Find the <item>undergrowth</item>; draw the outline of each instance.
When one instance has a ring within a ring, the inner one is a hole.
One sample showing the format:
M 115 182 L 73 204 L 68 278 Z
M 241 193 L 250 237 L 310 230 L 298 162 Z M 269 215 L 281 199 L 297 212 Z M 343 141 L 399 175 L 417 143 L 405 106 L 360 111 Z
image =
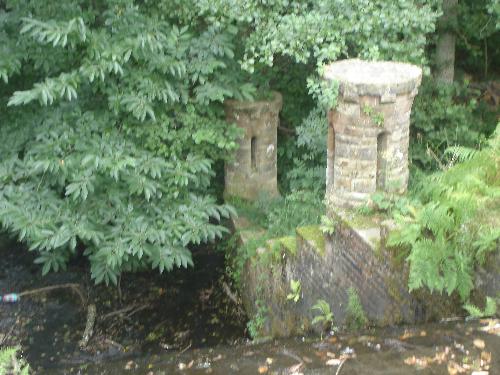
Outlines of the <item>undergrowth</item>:
M 433 174 L 423 179 L 415 190 L 407 207 L 408 213 L 394 213 L 395 218 L 399 226 L 399 230 L 390 234 L 388 245 L 404 249 L 410 266 L 409 281 L 410 290 L 426 287 L 430 290 L 450 294 L 457 292 L 463 303 L 470 306 L 470 298 L 473 287 L 476 267 L 484 264 L 490 255 L 499 250 L 500 228 L 500 125 L 485 147 L 477 151 L 461 148 L 450 149 L 456 164 L 444 171 Z M 488 310 L 492 311 L 491 305 Z
M 346 308 L 347 320 L 347 326 L 351 329 L 358 330 L 366 327 L 368 323 L 368 319 L 367 318 L 360 299 L 358 292 L 352 286 L 348 290 L 348 303 Z
M 1 349 L 0 350 L 0 375 L 28 375 L 30 370 L 28 365 L 24 359 L 20 358 L 18 354 L 19 348 L 13 347 L 6 347 Z
M 278 261 L 280 256 L 280 246 L 278 242 L 272 240 L 287 236 L 294 236 L 297 227 L 309 225 L 319 224 L 321 215 L 324 211 L 323 201 L 316 193 L 307 191 L 295 191 L 284 197 L 272 198 L 261 196 L 254 202 L 233 198 L 230 202 L 236 209 L 239 216 L 244 217 L 250 221 L 250 226 L 244 229 L 252 232 L 248 241 L 243 246 L 237 246 L 238 232 L 233 237 L 229 246 L 230 250 L 227 254 L 230 274 L 238 286 L 240 283 L 241 275 L 245 262 L 256 254 L 256 250 L 260 247 L 266 247 L 270 249 L 259 257 L 260 262 L 266 264 L 272 264 Z

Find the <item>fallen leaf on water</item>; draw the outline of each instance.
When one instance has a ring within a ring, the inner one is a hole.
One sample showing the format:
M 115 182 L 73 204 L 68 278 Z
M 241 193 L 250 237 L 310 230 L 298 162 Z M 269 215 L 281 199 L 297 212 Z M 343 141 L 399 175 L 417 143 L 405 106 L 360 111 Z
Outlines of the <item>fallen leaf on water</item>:
M 181 362 L 181 363 L 178 364 L 179 371 L 180 369 L 181 371 L 186 369 L 187 368 L 186 364 Z
M 267 358 L 266 359 L 266 363 L 267 365 L 271 365 L 273 363 L 273 359 L 269 357 Z
M 234 372 L 238 372 L 240 370 L 238 366 L 237 365 L 233 363 L 233 364 L 230 365 L 231 370 L 236 371 Z
M 315 355 L 318 357 L 323 360 L 324 359 L 326 358 L 326 352 L 322 351 L 317 351 L 316 350 Z
M 373 341 L 376 339 L 374 336 L 362 335 L 357 337 L 357 342 L 361 343 L 365 343 Z
M 470 374 L 473 375 L 489 375 L 489 372 L 487 371 L 474 371 Z
M 407 358 L 404 361 L 405 364 L 415 366 L 419 368 L 425 368 L 433 361 L 432 358 L 428 357 L 424 357 L 418 358 L 414 356 Z
M 481 349 L 481 350 L 485 348 L 485 344 L 484 340 L 480 339 L 474 339 L 473 344 L 476 348 Z
M 329 352 L 327 352 L 326 355 L 327 357 L 332 358 L 336 358 L 336 357 L 335 353 Z
M 333 366 L 337 366 L 341 364 L 339 363 L 343 362 L 339 359 L 331 359 L 327 361 L 326 360 L 326 365 Z
M 447 366 L 448 372 L 449 375 L 453 375 L 465 373 L 466 371 L 466 369 L 461 366 L 457 363 L 453 361 L 450 361 Z
M 489 364 L 491 361 L 491 354 L 492 353 L 483 351 L 480 356 L 481 360 L 487 364 Z
M 404 335 L 399 336 L 400 341 L 401 340 L 405 340 L 416 336 L 416 334 L 414 330 L 405 330 L 403 334 Z M 373 340 L 369 340 L 372 341 L 376 340 L 375 339 L 374 337 Z
M 267 373 L 268 369 L 268 367 L 264 365 L 265 366 L 259 366 L 258 370 L 259 374 L 262 374 Z
M 409 357 L 404 360 L 404 363 L 408 365 L 415 365 L 416 363 L 416 357 L 414 356 L 410 357 Z
M 134 361 L 128 361 L 125 366 L 124 369 L 127 370 L 131 370 L 136 368 L 137 366 Z
M 312 359 L 306 356 L 303 356 L 302 358 L 305 363 L 309 363 L 309 364 L 313 362 Z
M 500 336 L 500 323 L 499 321 L 495 319 L 496 320 L 488 320 L 481 323 L 487 323 L 487 326 L 483 327 L 480 328 L 480 330 L 491 334 L 498 335 Z

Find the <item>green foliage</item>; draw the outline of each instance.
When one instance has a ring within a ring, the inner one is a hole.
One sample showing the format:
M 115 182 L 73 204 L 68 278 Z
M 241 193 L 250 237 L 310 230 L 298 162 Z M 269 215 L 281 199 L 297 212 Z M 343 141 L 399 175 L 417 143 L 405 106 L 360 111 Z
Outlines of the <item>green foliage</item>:
M 367 326 L 368 320 L 365 313 L 360 299 L 357 291 L 351 286 L 348 290 L 348 303 L 346 309 L 346 315 L 347 325 L 352 329 L 361 329 Z
M 337 328 L 333 326 L 334 321 L 334 317 L 329 304 L 324 299 L 318 299 L 316 304 L 312 306 L 312 310 L 318 311 L 318 315 L 316 315 L 312 321 L 312 325 L 319 324 L 324 329 L 333 330 L 334 332 Z
M 287 300 L 292 301 L 296 303 L 298 302 L 301 296 L 301 284 L 300 280 L 296 280 L 298 281 L 292 279 L 291 281 L 290 279 L 290 288 L 291 292 L 286 296 Z
M 388 245 L 393 246 L 402 246 L 409 249 L 408 260 L 410 265 L 409 284 L 410 290 L 426 287 L 433 291 L 452 293 L 457 292 L 463 301 L 467 302 L 474 284 L 474 267 L 484 262 L 490 252 L 497 251 L 500 237 L 500 125 L 489 142 L 488 146 L 477 152 L 468 160 L 458 164 L 443 172 L 434 174 L 423 180 L 418 189 L 415 199 L 409 207 L 409 215 L 396 214 L 396 218 L 400 226 L 400 230 L 390 235 Z
M 17 355 L 19 348 L 7 348 L 9 347 L 0 349 L 0 375 L 28 375 L 30 371 L 28 364 L 23 359 L 19 359 Z
M 489 4 L 487 4 L 487 9 L 489 14 L 493 17 L 496 22 L 495 23 L 495 28 L 500 31 L 500 0 L 489 0 Z
M 391 215 L 400 214 L 404 215 L 409 213 L 408 207 L 409 203 L 409 199 L 399 194 L 379 191 L 375 193 L 370 196 L 370 200 L 367 204 L 362 206 L 358 208 L 358 212 L 364 215 L 370 215 L 378 213 L 378 214 Z
M 466 304 L 464 305 L 464 309 L 468 312 L 471 317 L 476 318 L 490 317 L 495 316 L 495 315 L 497 311 L 497 305 L 496 300 L 490 297 L 486 297 L 486 301 L 484 309 L 482 310 L 476 306 L 471 304 Z
M 297 135 L 296 141 L 297 155 L 293 158 L 293 162 L 286 175 L 286 180 L 285 184 L 289 187 L 291 191 L 304 190 L 315 192 L 318 197 L 323 195 L 326 187 L 326 179 L 325 175 L 326 163 L 326 137 L 328 125 L 326 111 L 320 108 L 315 108 L 310 113 L 296 129 Z
M 236 208 L 239 215 L 251 221 L 249 228 L 245 228 L 245 236 L 251 237 L 241 246 L 236 246 L 236 239 L 239 233 L 236 233 L 232 242 L 234 246 L 230 246 L 226 257 L 229 262 L 229 272 L 236 284 L 240 287 L 241 276 L 245 263 L 255 255 L 258 247 L 270 248 L 258 259 L 261 263 L 271 266 L 280 259 L 281 253 L 280 241 L 285 237 L 295 237 L 295 232 L 298 227 L 311 224 L 318 224 L 322 213 L 324 209 L 322 200 L 314 193 L 306 191 L 296 191 L 282 198 L 271 198 L 264 196 L 259 197 L 256 202 L 234 199 L 229 202 Z M 269 240 L 274 241 L 273 245 L 269 244 Z
M 332 236 L 335 232 L 337 224 L 337 220 L 331 218 L 325 215 L 324 215 L 322 216 L 321 217 L 321 222 L 320 229 L 322 233 Z
M 450 25 L 452 30 L 457 34 L 457 56 L 459 56 L 458 65 L 470 73 L 474 73 L 486 77 L 491 73 L 498 74 L 498 63 L 500 60 L 500 52 L 497 47 L 500 42 L 500 1 L 496 0 L 463 0 L 458 2 L 458 19 L 457 25 Z
M 261 300 L 256 300 L 255 305 L 257 309 L 257 313 L 255 315 L 247 324 L 248 332 L 251 338 L 255 339 L 261 336 L 262 331 L 264 328 L 267 318 L 268 309 Z
M 315 224 L 319 223 L 321 213 L 324 209 L 322 200 L 313 193 L 305 190 L 299 190 L 291 193 L 282 198 L 270 199 L 264 196 L 259 198 L 254 204 L 257 209 L 264 214 L 258 225 L 265 229 L 271 238 L 294 234 L 297 227 L 305 225 Z
M 311 59 L 317 61 L 318 66 L 325 61 L 331 61 L 347 55 L 372 59 L 389 58 L 401 60 L 424 61 L 425 35 L 434 30 L 436 20 L 439 15 L 435 1 L 404 0 L 396 2 L 379 0 L 375 1 L 371 0 L 321 0 L 315 1 L 283 0 L 275 0 L 263 2 L 258 0 L 201 0 L 198 4 L 202 10 L 220 20 L 230 19 L 248 27 L 250 34 L 245 42 L 244 66 L 250 71 L 256 62 L 271 65 L 275 55 L 291 56 L 298 62 L 306 63 Z
M 362 108 L 362 112 L 366 115 L 370 117 L 374 124 L 378 126 L 378 127 L 382 127 L 384 124 L 384 117 L 383 113 L 376 112 L 374 108 L 370 106 L 366 105 Z
M 241 80 L 235 54 L 238 38 L 236 28 L 208 24 L 190 12 L 162 12 L 171 6 L 169 0 L 137 4 L 132 0 L 115 0 L 93 3 L 74 0 L 40 3 L 36 1 L 9 0 L 0 14 L 0 53 L 0 77 L 8 84 L 0 88 L 1 123 L 0 168 L 0 224 L 39 254 L 36 262 L 42 264 L 43 273 L 63 269 L 71 256 L 81 252 L 90 259 L 92 276 L 96 282 L 116 283 L 120 273 L 150 267 L 163 271 L 193 265 L 189 246 L 221 237 L 227 230 L 216 222 L 233 212 L 229 206 L 219 204 L 208 194 L 214 175 L 213 166 L 217 161 L 228 159 L 236 147 L 241 131 L 225 123 L 221 103 L 226 97 L 249 98 L 253 89 Z
M 410 157 L 413 165 L 425 170 L 445 169 L 453 158 L 452 154 L 445 154 L 445 150 L 455 146 L 459 146 L 471 148 L 477 148 L 482 146 L 490 134 L 494 131 L 496 123 L 495 113 L 488 109 L 484 103 L 478 101 L 480 93 L 471 89 L 465 84 L 456 83 L 450 86 L 437 85 L 429 80 L 424 80 L 419 94 L 416 98 L 412 114 L 411 123 Z

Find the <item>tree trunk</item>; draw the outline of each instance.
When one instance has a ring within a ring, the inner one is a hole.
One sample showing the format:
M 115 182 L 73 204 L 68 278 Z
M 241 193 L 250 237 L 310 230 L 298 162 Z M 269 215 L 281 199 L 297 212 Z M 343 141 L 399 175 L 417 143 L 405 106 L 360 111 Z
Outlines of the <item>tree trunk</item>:
M 456 37 L 452 27 L 456 25 L 457 19 L 457 10 L 458 0 L 443 0 L 443 14 L 438 23 L 438 36 L 436 48 L 436 67 L 435 76 L 438 81 L 444 83 L 452 83 L 454 79 L 455 49 Z

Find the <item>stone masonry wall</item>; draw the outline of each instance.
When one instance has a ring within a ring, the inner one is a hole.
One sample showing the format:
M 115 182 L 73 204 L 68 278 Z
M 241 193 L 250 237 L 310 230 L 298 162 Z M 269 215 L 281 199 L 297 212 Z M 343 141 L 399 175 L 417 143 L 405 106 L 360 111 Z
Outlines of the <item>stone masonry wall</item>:
M 348 288 L 353 287 L 357 292 L 367 316 L 372 322 L 378 325 L 383 325 L 414 321 L 416 303 L 407 291 L 404 271 L 390 264 L 388 256 L 384 256 L 384 250 L 377 249 L 375 245 L 365 240 L 357 229 L 344 224 L 340 224 L 333 235 L 326 238 L 326 245 L 323 253 L 318 252 L 314 244 L 298 237 L 298 254 L 293 260 L 289 259 L 285 267 L 288 280 L 292 279 L 301 281 L 303 295 L 298 308 L 301 313 L 311 318 L 315 315 L 310 309 L 319 299 L 323 299 L 329 303 L 337 324 L 343 324 L 346 320 L 346 309 L 348 298 Z
M 391 263 L 391 257 L 377 245 L 380 241 L 380 228 L 359 229 L 339 221 L 334 234 L 326 237 L 322 247 L 317 241 L 302 234 L 299 227 L 296 236 L 297 246 L 296 253 L 292 254 L 282 246 L 280 255 L 271 263 L 262 260 L 273 250 L 269 246 L 258 249 L 257 254 L 246 262 L 242 278 L 242 297 L 246 310 L 251 318 L 259 314 L 259 304 L 264 307 L 266 320 L 261 336 L 284 337 L 302 334 L 312 329 L 317 330 L 321 327 L 312 326 L 311 322 L 316 314 L 311 308 L 320 298 L 328 302 L 334 315 L 335 323 L 341 325 L 346 322 L 347 312 L 348 290 L 351 286 L 357 291 L 366 314 L 372 323 L 380 326 L 406 322 L 414 322 L 422 308 L 407 291 L 407 273 L 405 269 Z M 286 297 L 290 290 L 290 280 L 301 281 L 301 297 L 298 302 L 288 301 Z M 243 234 L 240 238 L 246 241 L 250 238 Z M 323 236 L 317 228 L 317 235 Z

